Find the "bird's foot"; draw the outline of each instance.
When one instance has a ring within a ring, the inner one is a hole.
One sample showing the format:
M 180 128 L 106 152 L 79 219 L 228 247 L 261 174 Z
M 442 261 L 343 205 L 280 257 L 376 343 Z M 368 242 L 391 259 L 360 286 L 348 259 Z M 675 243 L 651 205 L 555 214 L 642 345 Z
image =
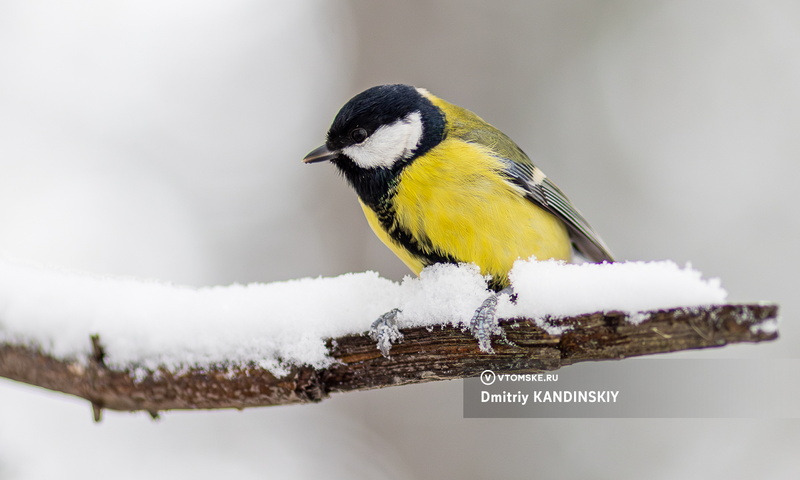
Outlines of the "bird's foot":
M 502 342 L 512 346 L 516 346 L 513 342 L 509 341 L 504 331 L 499 325 L 496 313 L 499 296 L 493 292 L 485 299 L 481 305 L 475 312 L 471 320 L 469 330 L 478 341 L 478 347 L 483 352 L 493 354 L 495 352 L 491 345 L 491 336 L 494 335 L 500 336 Z M 499 293 L 507 293 L 512 296 L 512 302 L 515 296 L 509 288 Z
M 470 331 L 478 341 L 478 346 L 481 351 L 487 353 L 495 353 L 491 345 L 491 336 L 503 333 L 497 322 L 496 313 L 498 298 L 497 294 L 493 293 L 485 299 L 481 305 L 475 312 L 470 323 Z
M 397 327 L 396 318 L 401 309 L 396 308 L 382 315 L 372 323 L 369 333 L 371 338 L 377 342 L 377 347 L 381 352 L 384 357 L 389 357 L 389 352 L 393 344 L 403 340 L 403 335 Z

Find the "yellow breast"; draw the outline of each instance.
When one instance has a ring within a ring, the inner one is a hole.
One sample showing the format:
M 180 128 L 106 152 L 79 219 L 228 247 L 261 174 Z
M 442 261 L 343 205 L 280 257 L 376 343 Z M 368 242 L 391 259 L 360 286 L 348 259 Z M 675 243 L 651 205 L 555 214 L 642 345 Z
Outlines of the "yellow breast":
M 519 189 L 505 181 L 498 173 L 503 166 L 485 147 L 456 139 L 448 138 L 404 169 L 401 173 L 394 198 L 395 222 L 421 243 L 428 244 L 440 254 L 479 266 L 483 274 L 490 274 L 503 286 L 507 286 L 507 275 L 515 260 L 533 256 L 541 260 L 551 258 L 569 260 L 571 255 L 571 245 L 566 228 L 560 220 L 525 198 Z M 414 256 L 389 237 L 370 208 L 362 204 L 368 222 L 377 235 L 411 270 L 418 274 L 425 265 L 423 260 Z

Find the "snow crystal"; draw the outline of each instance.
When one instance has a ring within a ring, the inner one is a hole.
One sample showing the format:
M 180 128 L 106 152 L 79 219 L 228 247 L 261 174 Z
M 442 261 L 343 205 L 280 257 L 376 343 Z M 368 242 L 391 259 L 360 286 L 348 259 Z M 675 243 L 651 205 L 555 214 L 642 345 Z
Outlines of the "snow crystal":
M 758 324 L 751 325 L 749 329 L 751 333 L 756 334 L 762 333 L 765 334 L 772 334 L 777 333 L 780 319 L 769 319 Z
M 308 278 L 275 283 L 196 288 L 125 278 L 110 278 L 25 265 L 0 259 L 0 341 L 31 344 L 58 358 L 86 359 L 91 353 L 90 335 L 99 335 L 109 366 L 154 370 L 160 366 L 176 369 L 194 365 L 241 364 L 253 361 L 279 375 L 290 365 L 328 366 L 331 362 L 324 339 L 365 332 L 378 316 L 396 307 L 402 310 L 397 320 L 401 327 L 446 324 L 467 325 L 473 313 L 489 293 L 485 279 L 474 265 L 435 265 L 424 270 L 418 278 L 406 277 L 400 284 L 380 277 L 376 272 L 351 273 L 332 278 Z M 697 271 L 667 262 L 642 262 L 570 265 L 554 261 L 519 261 L 510 275 L 518 301 L 513 305 L 507 295 L 501 295 L 497 313 L 502 317 L 550 318 L 600 311 L 618 310 L 635 313 L 647 310 L 723 303 L 726 296 L 717 279 L 703 280 Z

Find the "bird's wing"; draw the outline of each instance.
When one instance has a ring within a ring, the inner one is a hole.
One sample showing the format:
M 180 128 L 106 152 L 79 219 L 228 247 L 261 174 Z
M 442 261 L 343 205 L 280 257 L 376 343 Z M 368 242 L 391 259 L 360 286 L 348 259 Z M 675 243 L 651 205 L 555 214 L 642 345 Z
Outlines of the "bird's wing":
M 508 181 L 521 189 L 526 198 L 553 214 L 563 221 L 568 229 L 571 240 L 576 250 L 592 262 L 614 261 L 609 249 L 583 216 L 561 190 L 535 166 L 525 153 L 510 139 L 500 131 L 487 125 L 483 125 L 479 128 L 467 128 L 458 132 L 459 136 L 469 142 L 477 143 L 489 148 L 504 165 L 504 173 L 507 177 Z
M 526 181 L 524 187 L 527 193 L 526 197 L 555 215 L 565 222 L 574 246 L 583 256 L 594 262 L 613 261 L 613 257 L 608 248 L 600 237 L 586 220 L 559 188 L 545 176 L 538 183 L 535 176 L 531 179 Z M 534 175 L 539 169 L 535 167 Z

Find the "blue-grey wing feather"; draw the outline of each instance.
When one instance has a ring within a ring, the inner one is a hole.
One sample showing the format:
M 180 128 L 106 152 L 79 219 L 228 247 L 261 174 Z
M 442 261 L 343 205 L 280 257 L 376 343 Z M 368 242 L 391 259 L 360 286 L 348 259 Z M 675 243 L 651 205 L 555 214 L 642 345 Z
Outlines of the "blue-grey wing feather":
M 553 214 L 564 222 L 569 232 L 570 238 L 576 250 L 589 260 L 594 262 L 613 261 L 613 257 L 606 245 L 586 220 L 559 188 L 540 172 L 524 152 L 513 141 L 500 131 L 476 117 L 472 121 L 448 122 L 450 133 L 465 141 L 479 144 L 490 149 L 504 164 L 503 174 L 507 177 L 508 181 L 521 189 L 526 198 Z M 473 115 L 466 111 L 465 116 Z
M 505 172 L 510 182 L 523 189 L 526 197 L 537 205 L 552 213 L 564 222 L 567 227 L 574 248 L 589 260 L 594 262 L 613 261 L 613 257 L 609 249 L 588 222 L 561 190 L 548 178 L 543 175 L 525 156 L 525 162 L 503 159 L 506 167 Z

